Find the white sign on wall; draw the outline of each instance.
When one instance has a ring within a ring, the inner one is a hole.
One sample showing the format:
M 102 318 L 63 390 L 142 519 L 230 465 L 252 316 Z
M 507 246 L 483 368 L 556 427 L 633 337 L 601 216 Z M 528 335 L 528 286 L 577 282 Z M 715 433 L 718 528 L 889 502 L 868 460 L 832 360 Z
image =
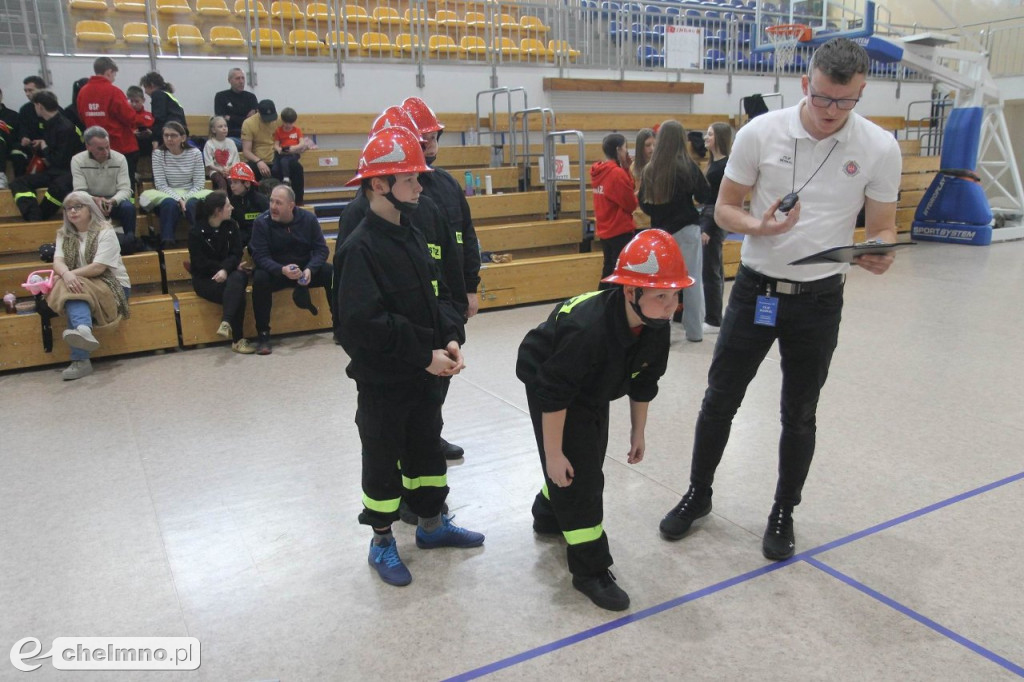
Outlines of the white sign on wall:
M 703 70 L 704 44 L 704 27 L 693 26 L 667 25 L 665 35 L 665 64 L 667 68 Z
M 555 174 L 555 178 L 561 180 L 566 180 L 571 179 L 571 173 L 570 160 L 568 155 L 560 155 L 554 157 Z M 541 179 L 545 178 L 545 170 L 544 157 L 538 158 L 539 168 L 539 173 Z

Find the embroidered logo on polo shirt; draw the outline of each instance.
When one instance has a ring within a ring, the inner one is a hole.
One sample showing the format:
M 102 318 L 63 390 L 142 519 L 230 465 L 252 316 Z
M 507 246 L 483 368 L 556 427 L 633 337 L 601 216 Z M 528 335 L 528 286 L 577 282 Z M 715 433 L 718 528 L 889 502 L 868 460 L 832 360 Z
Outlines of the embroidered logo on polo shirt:
M 792 165 L 793 161 L 792 157 L 788 155 L 782 155 L 779 159 L 779 163 L 787 165 Z
M 844 163 L 843 170 L 846 175 L 850 177 L 856 176 L 859 172 L 859 164 L 853 160 L 849 160 Z

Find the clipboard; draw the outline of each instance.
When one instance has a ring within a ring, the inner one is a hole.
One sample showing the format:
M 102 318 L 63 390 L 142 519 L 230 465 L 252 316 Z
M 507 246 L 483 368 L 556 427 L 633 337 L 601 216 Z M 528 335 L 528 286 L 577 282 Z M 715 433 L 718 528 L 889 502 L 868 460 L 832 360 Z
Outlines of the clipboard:
M 917 242 L 906 242 L 888 243 L 873 241 L 869 241 L 853 245 L 830 248 L 794 261 L 788 265 L 820 264 L 825 263 L 852 263 L 856 257 L 863 255 L 883 255 L 904 247 L 915 246 Z

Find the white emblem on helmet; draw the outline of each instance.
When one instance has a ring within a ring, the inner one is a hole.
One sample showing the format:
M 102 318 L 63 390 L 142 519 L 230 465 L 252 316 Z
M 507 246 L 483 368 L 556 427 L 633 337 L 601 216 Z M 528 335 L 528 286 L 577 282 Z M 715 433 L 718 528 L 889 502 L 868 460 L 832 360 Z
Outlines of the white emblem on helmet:
M 650 251 L 647 259 L 644 263 L 633 265 L 625 265 L 624 269 L 642 274 L 651 275 L 657 275 L 660 269 L 657 258 L 654 252 Z
M 393 140 L 393 149 L 388 153 L 368 161 L 369 164 L 382 163 L 388 163 L 401 162 L 406 160 L 406 155 L 404 151 L 397 141 L 398 140 Z

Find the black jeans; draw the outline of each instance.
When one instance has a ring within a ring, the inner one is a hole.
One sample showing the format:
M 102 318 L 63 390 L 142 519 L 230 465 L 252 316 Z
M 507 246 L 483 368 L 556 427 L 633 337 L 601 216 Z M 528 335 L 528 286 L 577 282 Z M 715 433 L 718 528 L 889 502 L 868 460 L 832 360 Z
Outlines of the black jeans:
M 601 278 L 603 279 L 612 274 L 616 265 L 618 257 L 622 250 L 631 240 L 635 236 L 635 232 L 630 232 L 601 240 L 604 258 Z M 615 285 L 601 282 L 598 288 L 603 290 L 614 287 Z
M 223 308 L 222 320 L 230 323 L 232 328 L 232 341 L 239 341 L 243 336 L 243 327 L 245 311 L 245 289 L 249 277 L 243 272 L 236 270 L 229 274 L 224 282 L 219 283 L 209 278 L 193 278 L 193 287 L 197 295 L 207 300 L 222 304 Z
M 272 293 L 285 288 L 294 288 L 299 286 L 296 280 L 289 279 L 279 271 L 273 272 L 257 269 L 253 272 L 253 289 L 252 294 L 254 319 L 256 328 L 259 333 L 270 333 L 270 318 L 272 306 Z M 325 289 L 330 306 L 334 307 L 331 301 L 331 291 L 333 275 L 333 268 L 331 264 L 326 263 L 317 269 L 311 271 L 311 280 L 307 287 L 321 287 Z M 333 320 L 333 309 L 331 312 Z
M 779 305 L 776 327 L 753 324 L 757 296 L 767 293 L 756 277 L 741 267 L 734 284 L 709 371 L 708 384 L 696 425 L 691 466 L 691 485 L 710 487 L 730 434 L 732 420 L 744 397 L 746 389 L 773 343 L 778 339 L 781 358 L 782 382 L 778 477 L 775 499 L 779 504 L 796 505 L 801 501 L 801 493 L 815 449 L 816 409 L 821 389 L 825 384 L 832 356 L 837 344 L 843 301 L 843 285 L 839 283 L 829 291 L 794 295 L 777 295 Z
M 704 323 L 715 326 L 721 326 L 724 287 L 723 246 L 725 231 L 716 226 L 712 226 L 706 233 L 709 237 L 709 241 L 703 248 L 703 263 L 702 270 L 703 290 L 705 302 L 705 312 Z

